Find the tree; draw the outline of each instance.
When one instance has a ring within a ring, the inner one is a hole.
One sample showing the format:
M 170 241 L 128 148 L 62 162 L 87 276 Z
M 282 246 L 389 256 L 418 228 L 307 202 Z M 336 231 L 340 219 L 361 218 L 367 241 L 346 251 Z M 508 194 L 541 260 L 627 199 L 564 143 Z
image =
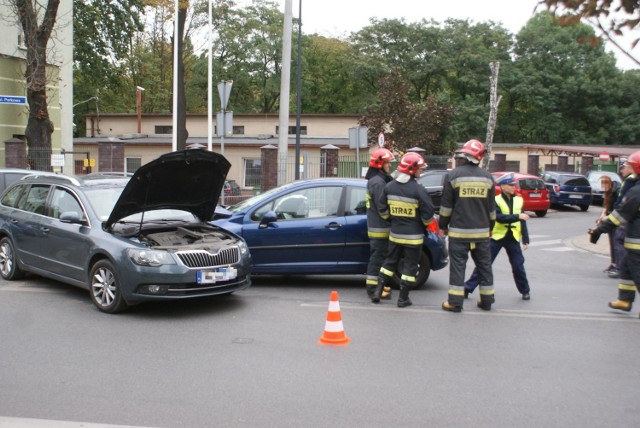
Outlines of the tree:
M 404 152 L 413 147 L 419 147 L 425 149 L 430 154 L 447 154 L 449 149 L 446 143 L 446 132 L 453 114 L 453 108 L 445 103 L 437 102 L 433 96 L 422 102 L 409 102 L 408 97 L 410 83 L 402 77 L 398 70 L 394 70 L 388 75 L 381 79 L 379 96 L 382 101 L 378 107 L 370 109 L 360 121 L 360 125 L 368 127 L 370 144 L 375 144 L 375 140 L 379 132 L 384 132 L 388 147 Z
M 38 156 L 47 157 L 51 152 L 51 137 L 54 130 L 54 126 L 49 115 L 47 97 L 47 76 L 46 72 L 47 56 L 47 47 L 55 22 L 60 0 L 48 0 L 46 7 L 42 13 L 41 6 L 36 0 L 15 0 L 15 5 L 17 9 L 17 13 L 24 35 L 24 40 L 27 47 L 27 54 L 25 74 L 29 115 L 25 134 L 29 151 L 29 163 L 35 170 L 36 166 L 34 157 L 36 152 L 41 152 Z
M 585 20 L 601 31 L 603 35 L 617 48 L 640 66 L 640 59 L 618 43 L 617 38 L 623 35 L 625 31 L 634 30 L 640 25 L 640 2 L 636 0 L 603 0 L 596 1 L 592 0 L 541 0 L 538 4 L 543 5 L 555 16 L 559 10 L 568 11 L 572 13 L 558 16 L 558 22 L 562 25 L 575 25 L 581 20 Z M 595 37 L 589 37 L 581 40 L 592 43 L 599 43 L 599 39 Z M 636 38 L 633 42 L 631 48 L 635 47 L 640 39 Z
M 512 130 L 513 142 L 551 144 L 613 144 L 610 135 L 611 124 L 616 120 L 611 107 L 617 103 L 618 96 L 616 80 L 620 78 L 621 73 L 616 67 L 613 55 L 605 52 L 602 45 L 579 44 L 579 38 L 593 36 L 594 31 L 589 25 L 561 26 L 554 22 L 553 17 L 546 11 L 533 16 L 518 34 L 513 67 L 517 69 L 515 74 L 520 80 L 507 80 L 502 82 L 511 86 L 506 92 L 506 98 L 514 97 L 506 103 L 513 109 L 513 116 L 503 122 L 517 123 L 517 129 Z

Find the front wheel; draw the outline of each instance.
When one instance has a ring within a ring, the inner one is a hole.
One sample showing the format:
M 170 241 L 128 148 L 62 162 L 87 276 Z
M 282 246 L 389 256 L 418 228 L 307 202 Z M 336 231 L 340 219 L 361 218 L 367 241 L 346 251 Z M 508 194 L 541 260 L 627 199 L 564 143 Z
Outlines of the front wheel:
M 418 270 L 415 275 L 416 281 L 414 284 L 413 289 L 418 289 L 423 287 L 426 283 L 430 275 L 431 271 L 431 262 L 427 254 L 422 251 L 419 262 Z M 390 281 L 390 285 L 395 288 L 399 288 L 401 282 L 400 278 L 397 274 L 392 277 Z M 398 271 L 401 271 L 402 267 L 402 260 L 398 266 Z
M 21 278 L 24 276 L 24 272 L 19 268 L 16 254 L 14 246 L 12 242 L 9 238 L 5 237 L 0 240 L 0 274 L 4 280 L 16 280 Z
M 95 306 L 101 311 L 107 313 L 116 313 L 125 310 L 128 306 L 122 295 L 120 280 L 112 263 L 107 260 L 100 260 L 92 267 L 90 275 L 90 296 Z
M 536 216 L 539 217 L 543 217 L 547 214 L 547 210 L 537 210 L 539 211 L 535 211 Z

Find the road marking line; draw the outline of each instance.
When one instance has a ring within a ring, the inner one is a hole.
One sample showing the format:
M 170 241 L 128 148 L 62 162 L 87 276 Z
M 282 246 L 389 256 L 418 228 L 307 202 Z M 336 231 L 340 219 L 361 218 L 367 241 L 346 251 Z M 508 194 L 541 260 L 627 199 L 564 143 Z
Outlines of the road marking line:
M 535 246 L 552 245 L 563 244 L 563 241 L 560 239 L 554 239 L 556 240 L 551 240 L 535 241 L 530 243 L 529 246 Z
M 467 311 L 463 311 L 462 316 L 494 316 L 503 317 L 526 318 L 542 319 L 598 321 L 610 322 L 639 323 L 638 317 L 631 314 L 613 313 L 609 314 L 601 313 L 565 312 L 516 310 L 508 309 L 493 309 L 489 311 L 474 310 Z M 449 313 L 439 308 L 435 309 L 432 307 L 421 307 L 414 305 L 410 308 L 387 307 L 379 305 L 374 307 L 356 304 L 352 304 L 341 301 L 341 309 L 358 310 L 389 311 L 395 311 L 422 313 L 432 313 L 446 315 Z M 300 307 L 322 307 L 326 308 L 326 304 L 314 303 L 302 303 Z

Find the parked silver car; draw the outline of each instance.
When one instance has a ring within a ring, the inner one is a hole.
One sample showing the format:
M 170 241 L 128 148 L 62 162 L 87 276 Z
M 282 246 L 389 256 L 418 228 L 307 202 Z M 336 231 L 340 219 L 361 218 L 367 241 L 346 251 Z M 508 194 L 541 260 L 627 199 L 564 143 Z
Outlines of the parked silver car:
M 10 186 L 0 199 L 0 275 L 7 280 L 17 279 L 29 272 L 87 289 L 94 304 L 101 311 L 111 313 L 122 311 L 132 304 L 150 300 L 182 299 L 229 293 L 250 287 L 251 258 L 247 246 L 242 238 L 222 228 L 206 223 L 211 219 L 230 164 L 222 155 L 198 149 L 193 149 L 166 154 L 138 169 L 131 179 L 98 174 L 82 177 L 56 176 L 28 176 Z

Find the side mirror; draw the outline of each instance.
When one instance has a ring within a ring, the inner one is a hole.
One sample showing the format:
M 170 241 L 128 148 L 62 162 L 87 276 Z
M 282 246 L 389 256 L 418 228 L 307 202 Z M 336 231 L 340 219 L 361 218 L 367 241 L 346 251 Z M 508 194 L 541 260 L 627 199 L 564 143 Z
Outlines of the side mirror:
M 259 227 L 259 229 L 264 229 L 268 227 L 272 223 L 277 222 L 277 216 L 275 212 L 273 211 L 269 211 L 264 214 L 260 220 Z M 275 225 L 273 225 L 273 227 L 278 227 Z
M 73 211 L 67 211 L 69 212 L 64 212 L 60 215 L 59 220 L 64 223 L 79 224 L 83 224 L 85 223 L 82 215 L 77 212 Z

